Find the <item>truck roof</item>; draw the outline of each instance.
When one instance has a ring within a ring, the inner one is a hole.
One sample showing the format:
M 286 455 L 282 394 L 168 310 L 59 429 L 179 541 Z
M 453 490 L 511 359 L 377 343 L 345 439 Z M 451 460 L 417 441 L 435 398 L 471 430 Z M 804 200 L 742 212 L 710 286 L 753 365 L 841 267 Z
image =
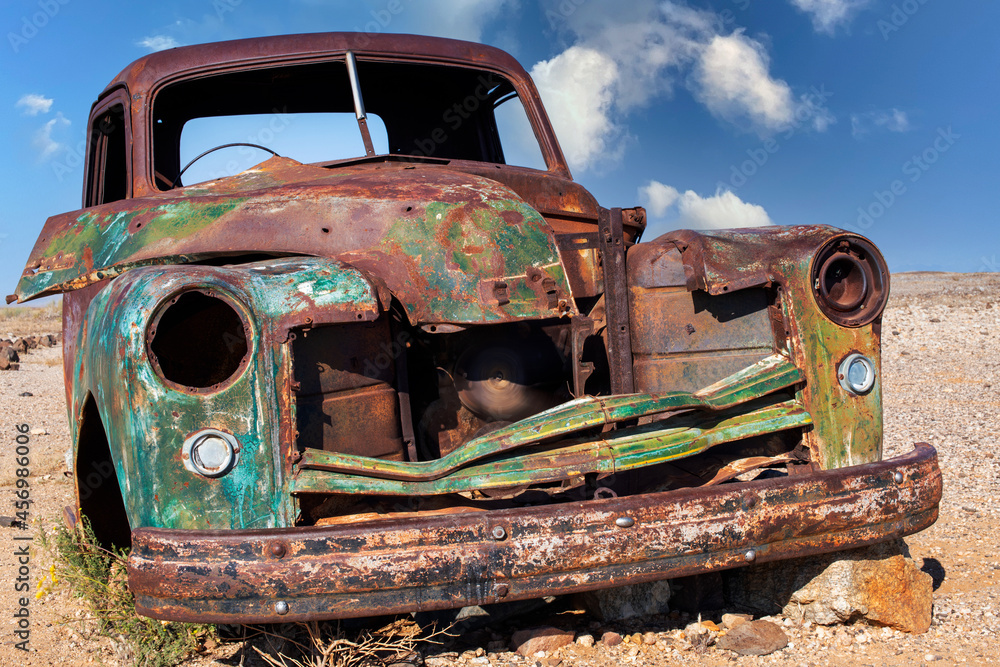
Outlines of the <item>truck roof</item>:
M 158 83 L 204 68 L 225 69 L 227 65 L 244 67 L 256 63 L 293 62 L 327 58 L 350 51 L 361 57 L 394 59 L 400 58 L 418 62 L 467 64 L 501 71 L 521 83 L 530 80 L 522 66 L 506 52 L 490 46 L 459 40 L 404 34 L 329 32 L 260 37 L 179 47 L 153 53 L 138 59 L 122 70 L 102 92 L 101 97 L 124 84 L 133 95 L 149 91 Z

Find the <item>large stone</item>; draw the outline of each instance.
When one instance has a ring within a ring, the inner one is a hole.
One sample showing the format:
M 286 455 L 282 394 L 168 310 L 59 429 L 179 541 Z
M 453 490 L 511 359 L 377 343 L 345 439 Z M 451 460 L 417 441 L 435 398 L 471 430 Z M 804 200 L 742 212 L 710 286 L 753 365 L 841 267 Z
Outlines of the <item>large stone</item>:
M 648 583 L 636 584 L 598 590 L 580 594 L 577 598 L 589 612 L 604 621 L 618 621 L 630 618 L 669 613 L 670 609 L 668 605 L 671 595 L 670 583 L 667 579 Z
M 760 620 L 743 623 L 718 639 L 717 648 L 733 651 L 741 655 L 761 656 L 769 654 L 786 647 L 788 643 L 787 637 L 782 629 L 773 623 Z
M 860 621 L 913 633 L 924 633 L 930 626 L 933 597 L 933 581 L 931 576 L 922 572 L 906 557 L 905 544 L 900 540 L 855 550 L 767 564 L 734 571 L 726 579 L 727 596 L 732 604 L 763 614 L 783 613 L 790 618 L 825 625 Z
M 14 347 L 10 346 L 0 348 L 0 370 L 19 370 L 19 356 Z
M 550 626 L 542 626 L 518 631 L 513 634 L 511 642 L 512 648 L 521 655 L 528 657 L 534 656 L 538 651 L 550 653 L 574 641 L 574 632 L 563 630 Z

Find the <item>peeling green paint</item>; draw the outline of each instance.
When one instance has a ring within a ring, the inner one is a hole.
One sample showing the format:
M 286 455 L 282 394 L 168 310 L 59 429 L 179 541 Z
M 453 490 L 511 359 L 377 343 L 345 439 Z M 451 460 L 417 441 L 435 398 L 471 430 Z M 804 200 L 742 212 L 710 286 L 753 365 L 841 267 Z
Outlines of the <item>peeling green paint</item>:
M 21 301 L 50 293 L 76 289 L 144 265 L 191 262 L 222 255 L 258 252 L 328 257 L 356 265 L 384 280 L 414 322 L 480 323 L 556 317 L 577 312 L 553 233 L 541 214 L 505 186 L 489 179 L 439 167 L 406 168 L 400 165 L 382 170 L 374 182 L 368 172 L 325 169 L 275 157 L 253 171 L 256 177 L 243 174 L 216 182 L 211 188 L 186 188 L 144 198 L 113 203 L 48 220 L 15 293 Z M 536 268 L 551 278 L 560 294 L 559 303 L 549 303 L 542 292 L 527 283 L 527 270 Z M 509 285 L 510 302 L 502 305 L 488 288 L 498 281 Z
M 280 413 L 277 388 L 286 364 L 279 325 L 283 317 L 332 308 L 353 322 L 358 311 L 378 311 L 375 291 L 360 272 L 328 260 L 295 258 L 249 265 L 239 268 L 185 267 L 149 267 L 137 269 L 112 282 L 92 300 L 82 341 L 87 359 L 81 359 L 82 371 L 74 380 L 73 394 L 79 402 L 90 392 L 94 393 L 105 426 L 131 526 L 212 529 L 287 527 L 292 522 L 293 508 L 280 458 L 276 458 Z M 247 367 L 234 381 L 216 392 L 193 394 L 166 385 L 148 361 L 145 334 L 160 302 L 187 289 L 211 290 L 236 304 L 251 327 Z M 209 427 L 231 432 L 240 443 L 240 462 L 229 474 L 213 480 L 185 470 L 181 457 L 181 445 L 191 433 Z
M 601 398 L 587 397 L 568 402 L 475 439 L 440 459 L 415 462 L 397 462 L 333 452 L 306 450 L 299 468 L 320 467 L 326 470 L 376 477 L 391 477 L 396 479 L 431 480 L 443 477 L 474 461 L 557 437 L 567 436 L 580 430 L 680 409 L 701 408 L 716 410 L 727 408 L 754 400 L 799 382 L 802 377 L 799 370 L 784 356 L 773 355 L 696 393 L 641 394 Z M 498 486 L 511 486 L 505 482 Z
M 298 493 L 345 493 L 418 496 L 466 492 L 475 490 L 512 487 L 528 484 L 558 481 L 585 474 L 622 472 L 697 454 L 717 444 L 797 427 L 803 427 L 812 423 L 808 412 L 795 400 L 754 410 L 696 414 L 670 418 L 662 423 L 617 431 L 601 439 L 569 442 L 555 451 L 526 453 L 464 468 L 440 479 L 425 481 L 404 481 L 304 470 L 292 482 L 292 491 Z

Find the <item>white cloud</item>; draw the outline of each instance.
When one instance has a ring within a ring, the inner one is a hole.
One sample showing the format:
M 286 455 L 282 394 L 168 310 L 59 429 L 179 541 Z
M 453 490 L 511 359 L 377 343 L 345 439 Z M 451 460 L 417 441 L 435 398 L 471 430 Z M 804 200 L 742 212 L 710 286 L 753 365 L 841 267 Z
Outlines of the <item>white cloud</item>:
M 70 125 L 70 121 L 64 117 L 62 113 L 57 113 L 55 117 L 44 124 L 33 136 L 33 144 L 39 153 L 39 159 L 44 160 L 50 157 L 62 149 L 66 148 L 65 144 L 58 141 L 52 136 L 57 127 L 64 127 Z
M 597 50 L 574 45 L 550 60 L 537 63 L 530 73 L 545 100 L 548 113 L 567 159 L 574 167 L 585 169 L 609 155 L 620 157 L 621 149 L 612 142 L 623 130 L 612 121 L 613 87 L 618 78 L 618 69 L 614 61 Z
M 810 95 L 796 98 L 787 82 L 772 76 L 766 46 L 739 30 L 729 31 L 722 16 L 711 11 L 696 9 L 669 0 L 658 3 L 648 0 L 624 3 L 613 0 L 591 0 L 562 15 L 563 28 L 572 35 L 573 44 L 554 58 L 536 64 L 532 72 L 572 169 L 587 169 L 608 158 L 622 157 L 628 132 L 623 119 L 630 111 L 649 104 L 654 98 L 672 93 L 677 84 L 687 86 L 715 117 L 763 136 L 804 125 L 823 132 L 834 120 L 831 114 L 818 106 Z M 565 5 L 550 0 L 550 14 Z M 571 120 L 559 121 L 568 110 L 572 112 Z
M 639 188 L 639 193 L 640 199 L 653 218 L 661 218 L 665 217 L 668 211 L 674 204 L 680 196 L 679 192 L 674 188 L 652 179 L 648 184 Z
M 23 115 L 34 116 L 40 114 L 48 113 L 53 105 L 53 99 L 47 98 L 42 95 L 32 93 L 23 95 L 16 103 L 15 106 L 23 109 Z
M 727 36 L 715 35 L 704 48 L 695 69 L 694 78 L 697 83 L 695 91 L 696 97 L 705 104 L 714 115 L 739 125 L 745 122 L 771 130 L 778 130 L 791 124 L 794 120 L 795 104 L 790 87 L 783 81 L 772 78 L 769 72 L 769 58 L 762 45 L 738 31 Z
M 135 44 L 147 49 L 151 52 L 155 52 L 177 47 L 183 45 L 173 37 L 166 35 L 152 35 L 144 38 Z
M 698 229 L 716 229 L 765 226 L 774 224 L 763 207 L 743 201 L 730 190 L 718 190 L 715 195 L 703 197 L 690 190 L 681 193 L 671 186 L 653 180 L 639 188 L 640 201 L 646 206 L 653 219 L 650 228 L 662 231 L 685 228 Z
M 802 11 L 811 15 L 815 31 L 832 34 L 839 25 L 848 23 L 855 12 L 868 4 L 870 0 L 789 0 L 792 4 Z
M 476 41 L 482 41 L 483 29 L 492 19 L 496 18 L 505 7 L 509 10 L 516 8 L 518 0 L 424 0 L 418 7 L 414 5 L 408 18 L 415 22 L 414 33 Z
M 851 114 L 852 135 L 856 138 L 864 136 L 877 129 L 883 129 L 891 132 L 902 133 L 911 130 L 911 125 L 907 113 L 895 108 L 888 110 L 879 110 L 862 113 Z

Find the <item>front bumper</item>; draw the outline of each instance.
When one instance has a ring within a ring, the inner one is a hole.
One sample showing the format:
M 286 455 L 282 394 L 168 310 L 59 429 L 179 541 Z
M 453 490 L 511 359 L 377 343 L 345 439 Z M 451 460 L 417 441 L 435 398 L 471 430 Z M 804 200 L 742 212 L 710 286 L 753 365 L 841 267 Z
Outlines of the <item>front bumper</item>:
M 910 454 L 881 462 L 787 477 L 617 498 L 508 510 L 464 513 L 321 527 L 233 531 L 206 531 L 141 528 L 133 532 L 133 549 L 127 566 L 138 612 L 155 618 L 216 623 L 250 623 L 354 617 L 485 604 L 575 592 L 693 574 L 871 544 L 920 531 L 936 521 L 942 486 L 935 448 L 919 443 Z

